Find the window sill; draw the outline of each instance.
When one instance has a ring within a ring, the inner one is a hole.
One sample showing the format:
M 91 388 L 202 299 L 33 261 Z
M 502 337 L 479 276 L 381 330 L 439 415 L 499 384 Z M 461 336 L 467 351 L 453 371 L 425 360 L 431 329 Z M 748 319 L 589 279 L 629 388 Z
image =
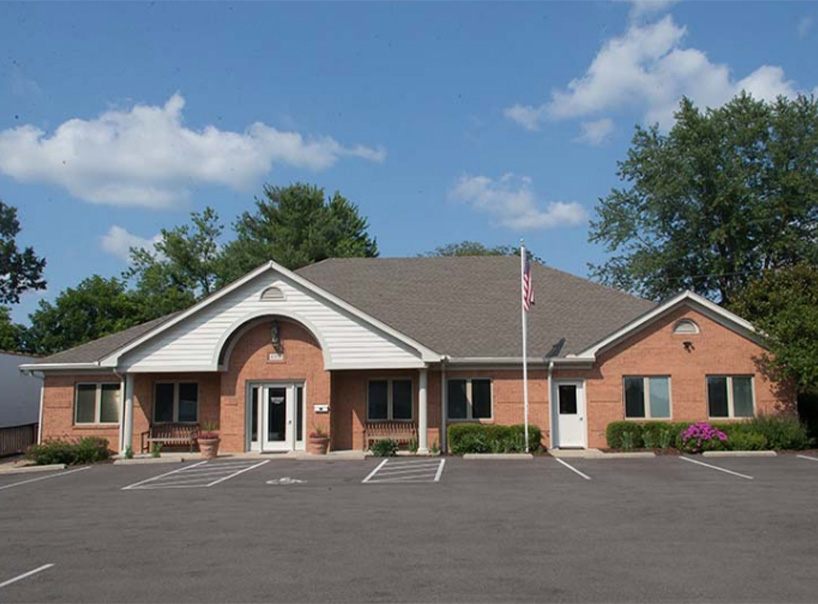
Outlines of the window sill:
M 673 421 L 672 417 L 662 418 L 644 418 L 626 417 L 624 421 L 641 422 L 664 422 Z
M 471 419 L 465 418 L 448 418 L 446 423 L 462 423 L 485 424 L 494 424 L 494 418 L 475 418 Z
M 117 421 L 112 423 L 76 423 L 72 426 L 76 429 L 105 429 L 118 428 L 120 424 Z

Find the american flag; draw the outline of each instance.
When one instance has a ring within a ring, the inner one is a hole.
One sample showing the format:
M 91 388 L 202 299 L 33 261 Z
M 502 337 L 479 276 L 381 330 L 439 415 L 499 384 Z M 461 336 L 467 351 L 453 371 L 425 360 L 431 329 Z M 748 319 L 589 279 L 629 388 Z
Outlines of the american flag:
M 523 306 L 526 311 L 530 311 L 531 306 L 535 304 L 534 297 L 534 292 L 532 283 L 531 266 L 530 260 L 526 254 L 522 279 Z

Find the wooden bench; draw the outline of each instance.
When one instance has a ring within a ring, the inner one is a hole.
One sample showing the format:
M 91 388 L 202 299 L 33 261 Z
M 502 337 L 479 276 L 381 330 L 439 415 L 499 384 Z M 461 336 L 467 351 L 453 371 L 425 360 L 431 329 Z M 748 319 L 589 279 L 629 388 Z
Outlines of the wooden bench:
M 417 443 L 417 427 L 414 422 L 406 421 L 367 421 L 365 424 L 365 441 L 366 449 L 370 448 L 373 442 L 380 440 L 392 439 L 399 444 L 407 445 L 413 442 Z
M 166 424 L 158 424 L 151 426 L 149 430 L 141 434 L 141 445 L 142 453 L 149 452 L 152 445 L 157 443 L 162 445 L 177 446 L 187 445 L 191 453 L 198 437 L 199 432 L 199 428 L 198 424 L 180 424 L 168 423 Z

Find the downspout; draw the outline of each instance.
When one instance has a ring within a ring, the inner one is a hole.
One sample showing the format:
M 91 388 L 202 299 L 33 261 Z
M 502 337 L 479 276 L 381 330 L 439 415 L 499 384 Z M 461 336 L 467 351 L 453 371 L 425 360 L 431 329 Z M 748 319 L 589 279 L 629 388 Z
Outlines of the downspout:
M 39 402 L 39 410 L 37 434 L 37 444 L 42 444 L 43 424 L 43 412 L 44 396 L 45 378 L 45 374 L 40 371 L 40 375 L 36 376 L 41 379 L 41 384 Z M 30 375 L 35 376 L 34 372 L 31 372 Z
M 554 449 L 554 440 L 555 422 L 553 400 L 552 375 L 553 373 L 554 363 L 553 359 L 549 359 L 547 377 L 548 396 L 549 418 L 549 424 L 550 428 L 549 433 L 549 448 Z
M 440 446 L 440 450 L 441 454 L 445 454 L 448 452 L 447 445 L 447 409 L 448 405 L 446 379 L 446 370 L 445 365 L 449 357 L 445 356 L 441 358 L 440 370 L 441 380 L 441 419 L 440 423 L 441 427 Z

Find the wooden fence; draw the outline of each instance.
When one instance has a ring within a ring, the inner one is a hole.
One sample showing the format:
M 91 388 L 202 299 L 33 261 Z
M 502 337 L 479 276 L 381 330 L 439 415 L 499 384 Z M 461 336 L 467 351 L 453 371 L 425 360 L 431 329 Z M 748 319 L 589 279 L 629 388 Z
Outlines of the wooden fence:
M 38 424 L 35 423 L 26 425 L 10 427 L 0 428 L 0 457 L 21 453 L 26 451 L 29 446 L 37 442 Z

